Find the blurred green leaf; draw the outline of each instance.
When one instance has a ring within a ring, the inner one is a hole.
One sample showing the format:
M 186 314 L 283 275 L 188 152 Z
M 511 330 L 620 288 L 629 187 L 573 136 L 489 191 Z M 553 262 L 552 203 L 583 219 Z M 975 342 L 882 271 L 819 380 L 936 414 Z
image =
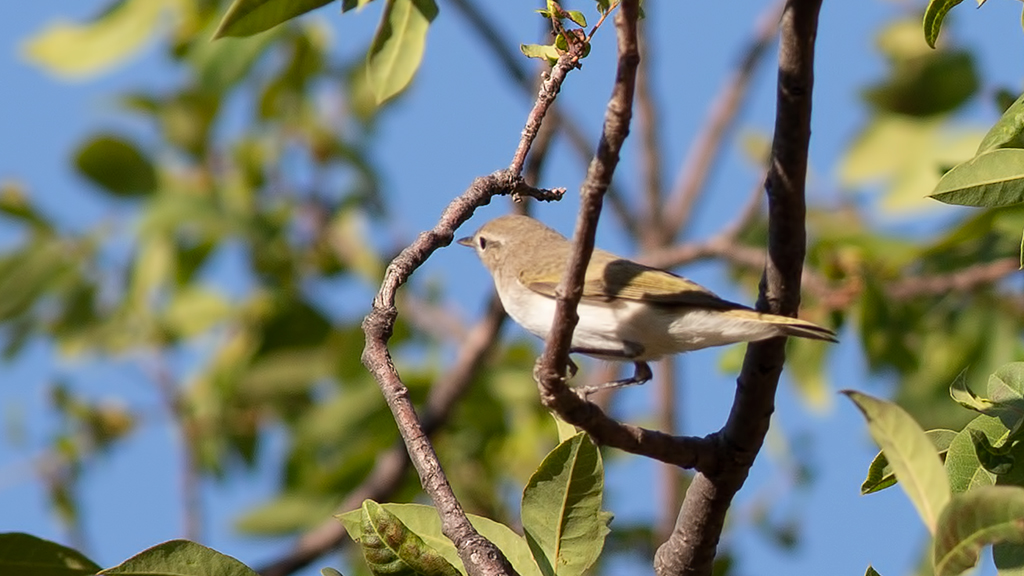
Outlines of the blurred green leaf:
M 109 193 L 119 196 L 141 196 L 150 194 L 155 191 L 157 183 L 156 172 L 151 161 L 134 145 L 121 137 L 111 134 L 101 134 L 95 136 L 78 148 L 75 154 L 75 164 L 79 171 L 92 182 Z
M 216 291 L 199 286 L 189 286 L 174 292 L 164 314 L 164 320 L 170 329 L 182 337 L 191 337 L 205 332 L 214 326 L 228 319 L 232 311 L 232 307 L 225 297 Z
M 904 492 L 909 496 L 930 532 L 934 533 L 938 516 L 950 498 L 950 487 L 942 464 L 931 442 L 913 419 L 897 405 L 851 390 L 845 390 L 845 394 L 856 404 L 866 418 L 870 433 L 886 455 Z
M 892 63 L 891 77 L 881 84 L 870 87 L 864 93 L 866 100 L 880 110 L 917 117 L 925 117 L 946 113 L 960 106 L 976 93 L 979 87 L 979 81 L 972 54 L 965 51 L 940 51 L 927 53 L 911 58 L 897 60 Z
M 369 83 L 378 103 L 382 103 L 393 97 L 403 90 L 411 81 L 422 60 L 426 42 L 426 36 L 431 23 L 437 15 L 438 10 L 434 0 L 387 0 L 382 17 L 367 56 L 366 73 Z
M 998 207 L 1024 202 L 1024 150 L 1003 148 L 986 152 L 955 167 L 943 176 L 930 196 L 944 203 L 980 207 Z
M 159 29 L 162 12 L 176 4 L 168 0 L 117 0 L 107 11 L 88 23 L 78 24 L 58 21 L 51 24 L 24 43 L 22 48 L 27 59 L 34 64 L 54 74 L 70 78 L 89 76 L 105 71 L 137 53 L 147 41 L 152 40 Z
M 933 551 L 933 556 L 936 576 L 955 576 L 977 565 L 980 551 L 984 546 L 996 543 L 1024 544 L 1024 487 L 989 486 L 976 489 L 953 497 L 939 519 Z
M 78 551 L 28 534 L 20 533 L 2 533 L 0 537 L 0 573 L 13 575 L 22 574 L 37 576 L 85 576 L 97 573 L 101 568 Z
M 249 36 L 269 29 L 329 3 L 334 0 L 234 0 L 226 12 L 213 36 L 214 39 L 232 36 L 240 37 Z
M 235 529 L 245 534 L 271 536 L 288 534 L 308 529 L 322 522 L 337 506 L 337 497 L 332 495 L 293 493 L 282 493 L 269 502 L 248 509 L 234 522 Z
M 117 566 L 101 571 L 100 575 L 113 575 L 136 576 L 143 574 L 153 575 L 196 576 L 206 576 L 214 573 L 220 576 L 258 576 L 255 572 L 237 560 L 231 557 L 196 543 L 184 540 L 171 540 L 148 549 L 130 558 Z

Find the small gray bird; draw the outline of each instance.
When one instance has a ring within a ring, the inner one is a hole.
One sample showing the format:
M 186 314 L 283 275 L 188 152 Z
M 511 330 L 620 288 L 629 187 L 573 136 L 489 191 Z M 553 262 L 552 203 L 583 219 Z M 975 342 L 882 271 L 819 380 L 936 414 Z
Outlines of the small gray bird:
M 634 362 L 634 376 L 588 389 L 584 393 L 603 388 L 640 384 L 650 379 L 652 373 L 648 363 L 668 355 L 740 342 L 756 341 L 779 336 L 790 336 L 837 342 L 835 332 L 803 320 L 758 312 L 748 307 L 722 299 L 698 284 L 667 271 L 646 266 L 595 248 L 586 272 L 582 298 L 578 307 L 579 322 L 573 334 L 570 351 L 606 360 Z M 510 317 L 528 331 L 544 340 L 548 336 L 553 320 L 555 307 L 555 290 L 561 279 L 570 253 L 571 243 L 563 236 L 535 219 L 518 215 L 506 215 L 487 222 L 473 236 L 457 240 L 460 244 L 473 248 L 493 277 L 499 298 Z

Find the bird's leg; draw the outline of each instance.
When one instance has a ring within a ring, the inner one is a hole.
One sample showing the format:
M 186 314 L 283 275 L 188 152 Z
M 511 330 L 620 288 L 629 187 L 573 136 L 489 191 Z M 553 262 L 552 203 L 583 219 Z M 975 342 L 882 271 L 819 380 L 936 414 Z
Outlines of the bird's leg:
M 577 387 L 573 388 L 577 395 L 584 399 L 595 392 L 605 390 L 620 388 L 628 386 L 643 384 L 651 379 L 653 375 L 650 367 L 647 362 L 639 361 L 634 361 L 634 372 L 633 376 L 601 384 Z
M 625 361 L 633 361 L 635 370 L 633 376 L 597 385 L 583 386 L 574 388 L 574 390 L 581 398 L 585 399 L 591 394 L 600 390 L 619 388 L 627 386 L 643 384 L 652 378 L 652 372 L 648 362 L 637 360 L 643 353 L 643 347 L 637 343 L 625 342 L 622 350 L 608 350 L 575 348 L 571 351 L 607 359 L 618 358 Z

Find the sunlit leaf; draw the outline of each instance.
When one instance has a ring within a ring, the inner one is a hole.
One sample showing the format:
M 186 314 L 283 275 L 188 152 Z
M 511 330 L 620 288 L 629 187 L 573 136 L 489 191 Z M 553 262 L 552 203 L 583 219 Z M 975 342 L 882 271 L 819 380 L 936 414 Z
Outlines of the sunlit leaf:
M 421 62 L 425 49 L 426 37 L 430 24 L 437 15 L 438 10 L 434 0 L 387 0 L 379 25 L 367 56 L 366 75 L 378 103 L 382 103 L 401 92 L 411 81 Z
M 248 36 L 264 31 L 329 3 L 334 0 L 234 0 L 226 12 L 214 34 L 214 38 L 233 36 L 239 37 Z
M 554 45 L 524 44 L 520 44 L 520 50 L 526 57 L 533 58 L 544 59 L 552 63 L 558 60 L 560 53 Z
M 90 22 L 81 24 L 56 21 L 23 44 L 24 53 L 31 62 L 59 76 L 82 77 L 100 73 L 118 64 L 139 51 L 142 46 L 156 35 L 164 9 L 172 3 L 165 0 L 119 0 L 107 12 Z
M 535 560 L 545 575 L 582 575 L 598 558 L 609 530 L 610 514 L 601 510 L 604 484 L 603 463 L 597 448 L 585 433 L 581 432 L 560 444 L 545 458 L 524 489 L 521 507 L 521 517 L 525 536 Z
M 934 533 L 939 514 L 949 500 L 951 494 L 945 471 L 936 450 L 916 422 L 897 405 L 854 391 L 848 390 L 843 392 L 853 401 L 865 416 L 870 433 L 886 455 L 902 488 L 914 504 L 926 526 Z
M 214 573 L 220 576 L 257 576 L 257 573 L 234 558 L 193 542 L 182 540 L 171 540 L 143 551 L 120 564 L 98 573 L 104 575 L 122 575 L 127 576 L 172 574 L 176 576 L 206 576 Z
M 1006 206 L 1024 202 L 1024 149 L 1002 149 L 990 150 L 955 167 L 943 176 L 930 196 L 944 203 L 980 207 L 993 207 Z
M 457 567 L 463 566 L 454 545 L 441 532 L 440 519 L 437 512 L 433 507 L 415 504 L 386 504 L 380 506 L 397 517 L 427 543 L 441 554 L 453 565 Z M 467 516 L 475 529 L 483 536 L 495 544 L 505 555 L 512 565 L 521 576 L 541 576 L 541 572 L 533 561 L 528 547 L 523 538 L 504 525 L 483 517 L 468 514 Z M 337 516 L 353 539 L 361 538 L 363 530 L 361 522 L 361 508 Z

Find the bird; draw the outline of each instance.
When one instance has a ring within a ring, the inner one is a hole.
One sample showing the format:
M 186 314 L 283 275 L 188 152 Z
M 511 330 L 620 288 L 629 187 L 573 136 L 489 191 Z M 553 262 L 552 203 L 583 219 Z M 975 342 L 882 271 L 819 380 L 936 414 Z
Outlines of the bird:
M 644 265 L 595 248 L 586 270 L 582 296 L 577 309 L 579 320 L 572 337 L 570 352 L 605 360 L 634 363 L 634 376 L 583 389 L 585 395 L 601 389 L 641 384 L 651 379 L 653 373 L 648 363 L 670 355 L 741 342 L 752 342 L 780 336 L 790 336 L 838 343 L 832 330 L 801 319 L 759 312 L 749 307 L 723 299 L 697 283 L 666 270 Z M 459 239 L 459 244 L 473 248 L 491 275 L 499 298 L 508 315 L 528 332 L 546 340 L 553 323 L 557 287 L 565 271 L 572 244 L 564 236 L 535 219 L 524 215 L 509 214 L 488 221 L 471 236 Z M 576 366 L 570 361 L 571 376 Z

